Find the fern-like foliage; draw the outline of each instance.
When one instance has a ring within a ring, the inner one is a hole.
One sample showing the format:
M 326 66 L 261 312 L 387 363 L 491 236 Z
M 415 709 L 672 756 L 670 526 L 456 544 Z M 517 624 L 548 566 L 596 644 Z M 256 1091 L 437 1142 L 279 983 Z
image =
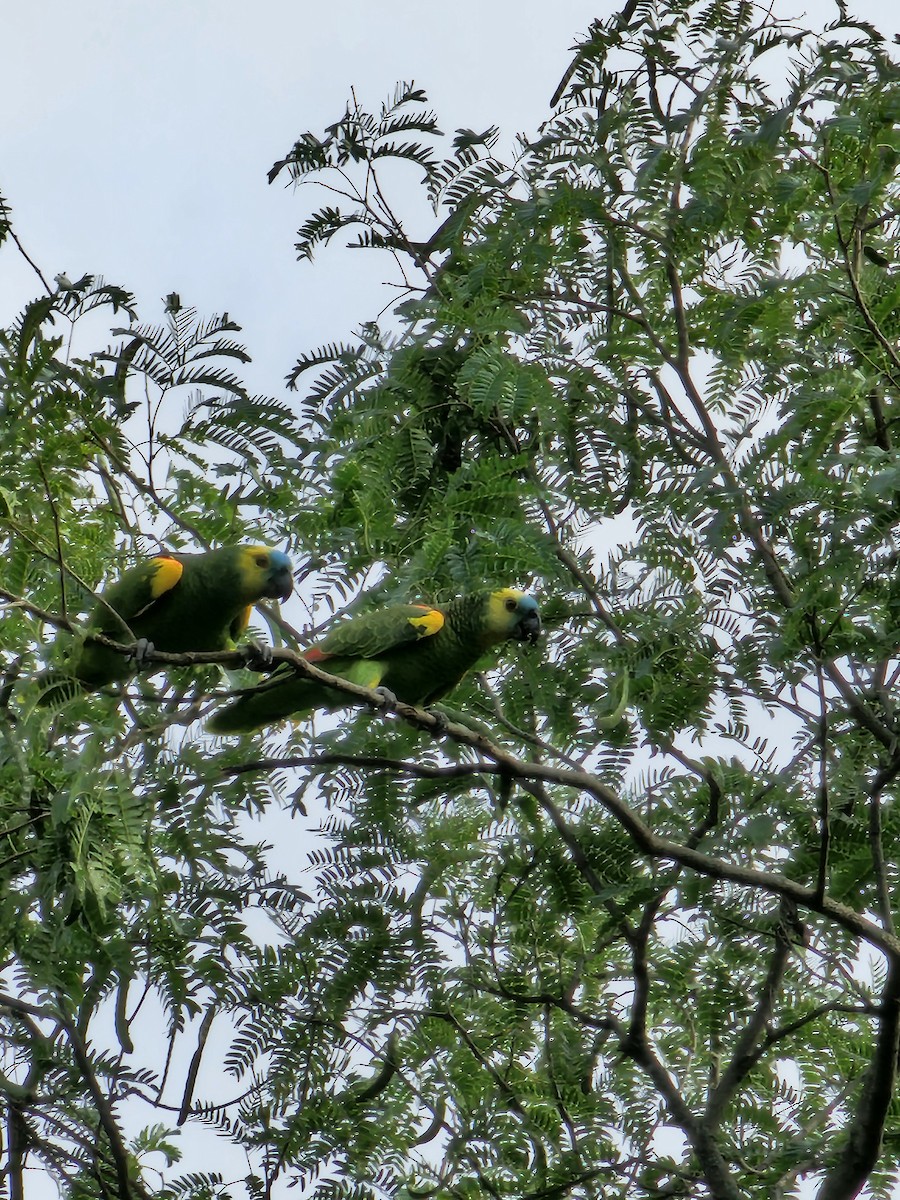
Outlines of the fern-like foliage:
M 1 1085 L 10 1187 L 35 1165 L 78 1200 L 143 1197 L 159 1170 L 161 1197 L 225 1200 L 240 1173 L 248 1196 L 753 1197 L 794 1194 L 802 1176 L 821 1178 L 821 1196 L 888 1195 L 895 1184 L 897 995 L 900 834 L 896 710 L 898 293 L 891 247 L 897 238 L 900 71 L 874 29 L 843 12 L 825 35 L 795 27 L 737 0 L 636 2 L 624 18 L 592 21 L 544 126 L 506 152 L 497 129 L 459 130 L 446 144 L 423 91 L 408 83 L 373 113 L 354 100 L 322 134 L 303 133 L 269 178 L 327 188 L 326 204 L 299 217 L 298 256 L 343 242 L 389 263 L 399 293 L 391 312 L 296 358 L 285 397 L 254 396 L 242 375 L 248 355 L 231 316 L 204 318 L 172 292 L 159 319 L 143 318 L 129 293 L 93 277 L 58 280 L 0 334 L 0 587 Z M 334 617 L 416 598 L 436 602 L 489 585 L 530 587 L 539 595 L 546 636 L 486 654 L 445 703 L 473 735 L 444 738 L 360 705 L 239 740 L 213 743 L 195 723 L 226 684 L 214 668 L 145 672 L 114 693 L 86 693 L 54 713 L 37 705 L 39 671 L 57 666 L 102 583 L 160 545 L 197 548 L 247 539 L 288 547 L 295 557 L 302 597 L 287 614 L 259 613 L 276 636 L 306 646 Z M 237 1145 L 240 1169 L 177 1157 L 176 1118 Z M 434 232 L 391 186 L 411 167 Z

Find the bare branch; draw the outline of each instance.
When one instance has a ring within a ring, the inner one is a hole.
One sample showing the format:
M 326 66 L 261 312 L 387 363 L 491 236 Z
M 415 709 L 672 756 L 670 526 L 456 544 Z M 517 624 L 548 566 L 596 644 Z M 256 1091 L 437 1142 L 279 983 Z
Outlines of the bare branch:
M 203 1017 L 198 1033 L 197 1046 L 190 1062 L 186 1078 L 183 1096 L 178 1115 L 178 1126 L 182 1125 L 189 1115 L 195 1086 L 207 1038 L 217 1011 L 215 1003 L 211 1003 Z

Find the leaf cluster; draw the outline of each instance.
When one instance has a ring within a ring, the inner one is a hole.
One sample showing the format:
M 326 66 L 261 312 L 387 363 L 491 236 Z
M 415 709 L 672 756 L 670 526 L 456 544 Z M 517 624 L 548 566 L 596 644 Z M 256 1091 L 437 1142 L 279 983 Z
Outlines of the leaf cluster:
M 788 1196 L 812 1178 L 823 1200 L 892 1188 L 900 998 L 897 667 L 897 270 L 899 70 L 877 31 L 839 9 L 828 30 L 806 31 L 740 1 L 639 3 L 588 30 L 547 123 L 502 158 L 497 130 L 459 130 L 446 155 L 423 91 L 406 84 L 375 114 L 354 101 L 322 135 L 304 134 L 269 175 L 329 192 L 297 233 L 300 259 L 335 241 L 391 256 L 401 298 L 389 316 L 297 358 L 286 399 L 250 396 L 240 378 L 246 354 L 230 316 L 204 319 L 172 293 L 160 324 L 141 322 L 132 296 L 95 278 L 58 281 L 0 335 L 0 559 L 2 938 L 0 1097 L 10 1118 L 9 1178 L 37 1162 L 76 1197 L 141 1197 L 161 1153 L 162 1197 L 231 1195 L 223 1174 L 173 1170 L 172 1117 L 209 1126 L 249 1155 L 246 1195 L 571 1197 Z M 176 670 L 50 713 L 34 708 L 34 671 L 60 653 L 49 616 L 78 624 L 99 584 L 156 544 L 202 547 L 251 537 L 287 547 L 298 559 L 313 632 L 336 611 L 417 598 L 437 601 L 489 583 L 535 588 L 546 624 L 542 645 L 484 659 L 447 702 L 475 735 L 445 739 L 363 707 L 222 747 L 197 732 L 214 676 Z M 438 229 L 414 236 L 391 188 L 412 165 Z M 148 1115 L 144 1134 L 124 1136 L 125 1102 Z M 155 1020 L 167 1052 L 148 1054 L 138 1032 Z M 211 1086 L 200 1064 L 224 1064 Z

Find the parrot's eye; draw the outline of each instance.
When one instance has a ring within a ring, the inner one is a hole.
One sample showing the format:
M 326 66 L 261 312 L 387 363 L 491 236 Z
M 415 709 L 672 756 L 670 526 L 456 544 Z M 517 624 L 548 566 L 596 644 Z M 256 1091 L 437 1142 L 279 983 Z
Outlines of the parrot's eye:
M 518 602 L 514 599 L 510 597 L 506 600 L 505 605 L 507 611 L 512 612 L 516 611 L 518 606 Z
M 256 565 L 262 568 L 266 567 L 268 565 L 268 561 L 267 556 L 263 555 L 257 555 L 255 558 Z

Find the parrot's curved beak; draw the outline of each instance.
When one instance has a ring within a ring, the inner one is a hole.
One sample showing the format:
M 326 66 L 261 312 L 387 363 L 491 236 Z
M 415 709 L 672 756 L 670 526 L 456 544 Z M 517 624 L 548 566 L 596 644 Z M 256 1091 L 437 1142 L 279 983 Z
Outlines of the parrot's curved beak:
M 293 577 L 291 567 L 287 564 L 278 568 L 269 579 L 265 593 L 266 597 L 286 601 L 291 595 L 293 591 Z
M 538 640 L 542 630 L 542 625 L 538 611 L 535 609 L 525 613 L 519 623 L 517 630 L 517 636 L 519 640 L 527 641 L 534 645 Z

